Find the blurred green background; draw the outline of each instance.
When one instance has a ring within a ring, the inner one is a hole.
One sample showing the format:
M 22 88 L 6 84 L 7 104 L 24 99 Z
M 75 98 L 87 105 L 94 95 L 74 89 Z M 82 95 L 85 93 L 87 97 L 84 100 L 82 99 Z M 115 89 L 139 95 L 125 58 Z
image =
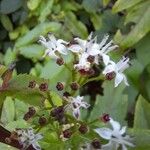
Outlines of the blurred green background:
M 49 32 L 54 33 L 59 38 L 67 40 L 71 40 L 75 35 L 85 39 L 92 30 L 97 37 L 100 41 L 104 34 L 108 33 L 120 47 L 118 51 L 111 53 L 112 57 L 116 62 L 123 55 L 127 56 L 131 58 L 131 66 L 126 72 L 130 85 L 129 87 L 120 89 L 115 91 L 111 91 L 112 87 L 105 84 L 104 96 L 98 96 L 97 101 L 102 98 L 102 103 L 97 104 L 90 116 L 92 119 L 92 114 L 95 114 L 99 105 L 104 105 L 104 111 L 107 106 L 107 99 L 110 98 L 118 99 L 121 101 L 123 97 L 123 93 L 128 96 L 128 101 L 125 105 L 128 105 L 127 110 L 128 108 L 127 114 L 129 126 L 133 126 L 133 117 L 134 119 L 134 128 L 150 129 L 150 50 L 150 0 L 71 0 L 0 0 L 0 63 L 8 66 L 11 62 L 16 61 L 16 73 L 30 73 L 34 75 L 48 79 L 54 83 L 58 81 L 63 81 L 63 77 L 68 78 L 65 75 L 64 67 L 58 67 L 54 62 L 47 58 L 43 60 L 44 49 L 37 42 L 39 35 L 45 35 Z M 124 104 L 117 101 L 114 101 L 114 108 L 119 107 L 121 111 Z M 99 84 L 100 93 L 103 94 L 101 84 Z M 110 94 L 107 98 L 107 90 L 110 90 Z M 114 109 L 111 112 L 115 115 Z M 126 111 L 123 113 L 125 118 Z

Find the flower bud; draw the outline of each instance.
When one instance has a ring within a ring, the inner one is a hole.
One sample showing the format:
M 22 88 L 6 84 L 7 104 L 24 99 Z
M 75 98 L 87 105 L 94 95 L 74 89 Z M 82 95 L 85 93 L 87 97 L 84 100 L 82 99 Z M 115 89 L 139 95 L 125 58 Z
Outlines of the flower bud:
M 33 80 L 34 81 L 30 81 L 28 87 L 31 88 L 35 88 L 36 84 L 37 83 Z
M 43 92 L 48 90 L 48 84 L 46 83 L 42 83 L 42 85 L 41 83 L 39 87 L 40 91 L 44 91 Z
M 95 59 L 95 57 L 91 55 L 89 55 L 87 59 L 88 62 L 93 63 Z
M 60 66 L 64 64 L 64 62 L 63 58 L 58 58 L 56 61 L 56 63 Z
M 57 82 L 57 83 L 56 87 L 58 91 L 62 91 L 64 88 L 64 86 L 62 82 Z
M 88 132 L 88 127 L 86 125 L 82 124 L 81 124 L 79 128 L 80 129 L 78 129 L 81 134 L 84 134 Z
M 47 119 L 43 116 L 42 115 L 39 119 L 39 121 L 38 121 L 41 126 L 43 126 L 47 123 Z
M 23 119 L 26 121 L 28 121 L 31 117 L 28 111 L 24 116 Z
M 101 144 L 99 140 L 98 139 L 94 139 L 91 144 L 93 147 L 93 148 L 98 149 L 102 148 L 101 147 Z
M 72 82 L 70 86 L 72 90 L 78 90 L 79 86 L 79 84 L 75 82 Z
M 105 76 L 107 80 L 112 80 L 115 76 L 116 75 L 115 72 L 110 72 L 105 75 Z
M 28 112 L 31 117 L 34 115 L 35 115 L 36 111 L 34 107 L 29 107 L 29 111 Z
M 101 118 L 101 119 L 104 123 L 108 123 L 106 122 L 110 121 L 110 117 L 109 114 L 103 114 Z
M 72 134 L 71 130 L 69 129 L 65 130 L 63 132 L 63 137 L 66 138 L 70 138 Z

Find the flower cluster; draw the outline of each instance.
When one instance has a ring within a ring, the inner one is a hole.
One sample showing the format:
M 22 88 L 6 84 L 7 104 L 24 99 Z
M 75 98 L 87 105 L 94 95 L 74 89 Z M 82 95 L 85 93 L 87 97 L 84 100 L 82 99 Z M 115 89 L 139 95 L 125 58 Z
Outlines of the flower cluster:
M 84 99 L 83 95 L 82 97 L 80 96 L 75 97 L 77 98 L 72 97 L 68 97 L 66 100 L 68 101 L 68 103 L 65 107 L 65 108 L 67 111 L 70 110 L 72 111 L 74 117 L 78 119 L 80 116 L 80 108 L 85 108 L 86 109 L 90 107 L 90 106 L 87 102 L 83 101 L 83 97 Z
M 27 128 L 29 129 L 16 129 L 16 132 L 18 136 L 18 140 L 21 145 L 23 145 L 23 149 L 27 149 L 31 144 L 35 150 L 41 150 L 40 146 L 37 141 L 43 138 L 44 137 L 40 134 L 34 134 L 33 129 L 31 128 Z
M 109 140 L 108 144 L 102 145 L 102 149 L 107 150 L 105 149 L 112 150 L 118 150 L 119 146 L 123 147 L 122 148 L 122 150 L 127 150 L 127 147 L 126 146 L 134 147 L 134 144 L 131 143 L 132 139 L 132 138 L 125 134 L 126 130 L 126 126 L 125 126 L 121 128 L 121 125 L 116 121 L 114 121 L 111 117 L 109 121 L 109 122 L 113 129 L 107 128 L 99 128 L 95 129 L 95 132 L 98 133 L 99 136 L 107 140 Z
M 117 87 L 123 80 L 126 85 L 128 85 L 128 83 L 126 77 L 123 73 L 123 72 L 129 65 L 129 58 L 127 58 L 123 57 L 118 63 L 116 63 L 110 59 L 108 53 L 118 48 L 118 45 L 115 45 L 113 41 L 108 41 L 109 37 L 109 35 L 105 35 L 100 43 L 97 42 L 97 37 L 92 38 L 94 37 L 92 33 L 88 36 L 87 40 L 84 40 L 79 38 L 75 38 L 70 42 L 65 41 L 61 39 L 56 39 L 53 34 L 49 33 L 47 38 L 40 36 L 39 41 L 42 45 L 46 47 L 45 54 L 42 56 L 44 57 L 47 55 L 57 60 L 63 60 L 61 55 L 67 55 L 70 51 L 74 54 L 78 56 L 78 60 L 76 64 L 74 64 L 74 69 L 75 69 L 81 73 L 85 72 L 84 73 L 85 75 L 91 73 L 91 69 L 94 65 L 98 65 L 101 63 L 103 63 L 105 67 L 102 73 L 105 75 L 106 79 L 110 80 L 114 78 L 115 78 L 115 87 Z

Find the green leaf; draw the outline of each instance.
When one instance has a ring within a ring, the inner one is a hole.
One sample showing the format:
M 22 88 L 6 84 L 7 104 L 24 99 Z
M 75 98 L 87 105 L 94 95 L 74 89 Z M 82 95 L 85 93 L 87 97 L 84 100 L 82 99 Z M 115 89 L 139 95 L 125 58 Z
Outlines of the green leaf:
M 135 110 L 134 126 L 134 128 L 149 129 L 150 129 L 150 118 L 149 120 L 150 116 L 150 103 L 149 103 L 140 95 L 138 98 L 138 99 Z
M 93 14 L 92 13 L 90 17 L 95 29 L 97 30 L 101 28 L 102 24 L 102 20 L 101 15 L 98 15 L 94 13 Z
M 144 12 L 142 16 L 141 15 L 138 22 L 127 35 L 122 35 L 120 31 L 121 30 L 118 30 L 115 36 L 115 40 L 121 47 L 125 49 L 126 48 L 133 46 L 135 44 L 147 34 L 150 30 L 150 7 L 148 7 Z
M 19 47 L 32 43 L 32 42 L 37 40 L 40 35 L 45 34 L 48 32 L 54 32 L 58 31 L 61 27 L 61 24 L 56 22 L 51 22 L 47 23 L 49 22 L 45 22 L 40 24 L 36 26 L 34 27 L 36 28 L 34 28 L 22 37 L 18 39 L 15 45 L 17 47 Z
M 133 6 L 140 2 L 141 1 L 143 0 L 117 0 L 117 1 L 113 7 L 113 11 L 116 12 L 118 12 Z
M 0 64 L 0 78 L 2 76 L 7 69 L 5 66 Z
M 92 1 L 90 0 L 83 0 L 82 4 L 86 11 L 90 13 L 97 12 L 99 9 L 101 5 L 102 7 L 102 5 L 101 1 L 97 0 Z
M 146 9 L 147 10 L 150 4 L 150 1 L 144 1 L 143 3 L 139 3 L 133 7 L 132 7 L 129 9 L 125 19 L 125 24 L 130 23 L 128 22 L 133 22 L 138 23 L 138 22 L 143 14 L 143 11 L 144 13 Z
M 103 0 L 103 5 L 106 6 L 109 4 L 110 0 Z
M 128 77 L 128 80 L 131 82 L 129 82 L 135 89 L 139 90 L 141 85 L 140 84 L 139 79 L 140 81 L 140 76 L 142 73 L 144 69 L 144 68 L 140 62 L 138 60 L 134 59 L 131 61 L 131 65 L 132 64 L 126 71 L 126 73 Z
M 139 150 L 149 150 L 150 146 L 150 141 L 149 143 L 150 135 L 150 130 L 138 129 L 132 129 L 130 130 L 129 131 L 130 135 L 134 136 L 133 137 L 133 140 L 135 144 L 135 147 L 133 148 L 130 149 L 132 150 L 136 150 L 134 149 Z
M 37 58 L 38 59 L 42 57 L 44 51 L 44 47 L 40 46 L 42 45 L 33 44 L 31 45 L 29 45 L 22 47 L 19 48 L 20 52 L 20 54 L 28 58 Z
M 5 89 L 0 90 L 0 96 L 1 102 L 3 101 L 6 96 L 10 96 L 14 98 L 17 98 L 24 101 L 24 102 L 28 103 L 32 105 L 39 105 L 37 106 L 43 105 L 43 100 L 44 100 L 46 96 L 44 92 L 42 92 L 37 88 L 32 89 L 28 87 L 29 83 L 29 82 L 34 80 L 39 85 L 46 82 L 48 85 L 48 80 L 47 80 L 40 78 L 25 74 L 20 74 L 11 79 L 8 84 L 8 87 Z
M 5 125 L 9 123 L 14 120 L 15 115 L 15 111 L 14 102 L 10 97 L 7 97 L 4 102 L 2 109 L 1 118 L 1 122 Z
M 3 26 L 7 31 L 12 31 L 13 30 L 13 26 L 11 22 L 11 21 L 7 15 L 0 15 L 0 19 Z
M 28 108 L 29 106 L 25 103 L 24 102 L 17 99 L 16 98 L 14 102 L 15 106 L 15 116 L 17 120 L 22 119 L 23 119 L 24 115 L 28 110 Z
M 140 91 L 142 95 L 142 97 L 143 95 L 145 99 L 149 102 L 150 102 L 150 91 L 149 93 L 150 89 L 150 62 L 145 68 L 140 77 Z
M 144 66 L 148 65 L 150 62 L 150 57 L 149 59 L 150 55 L 150 45 L 149 41 L 150 37 L 150 34 L 149 34 L 142 39 L 142 40 L 135 45 L 136 51 L 136 55 L 139 62 Z
M 14 61 L 16 60 L 16 55 L 12 50 L 11 48 L 8 48 L 4 56 L 4 61 L 5 65 L 9 65 L 10 64 Z
M 28 124 L 25 120 L 21 119 L 20 120 L 14 121 L 11 122 L 6 125 L 5 128 L 11 132 L 15 130 L 17 128 L 27 128 L 32 126 Z
M 39 5 L 41 1 L 42 0 L 29 0 L 27 3 L 28 8 L 31 10 L 35 10 Z
M 0 13 L 4 14 L 8 14 L 13 12 L 17 10 L 22 6 L 23 2 L 24 1 L 18 0 L 2 0 L 0 4 Z
M 47 2 L 46 7 L 43 8 L 40 14 L 39 19 L 40 22 L 44 22 L 45 21 L 47 16 L 51 13 L 54 1 L 55 0 L 51 0 Z
M 66 26 L 70 29 L 73 34 L 74 35 L 78 36 L 82 38 L 86 38 L 88 36 L 88 32 L 86 27 L 81 21 L 77 20 L 77 19 L 74 13 L 70 11 L 70 12 L 67 13 L 65 19 Z
M 111 117 L 120 122 L 124 122 L 124 120 L 127 110 L 127 104 L 128 106 L 127 99 L 127 95 L 124 95 L 123 93 L 125 86 L 122 84 L 118 86 L 120 87 L 114 88 L 114 83 L 109 81 L 105 81 L 103 86 L 104 88 L 104 96 L 97 96 L 97 98 L 95 104 L 91 113 L 90 118 L 89 116 L 90 121 L 95 119 L 99 117 L 104 113 L 106 113 L 110 114 Z
M 44 139 L 43 140 L 39 142 L 42 148 L 46 150 L 51 149 L 52 150 L 56 150 L 56 149 L 60 150 L 64 150 L 64 142 L 57 138 L 59 136 L 55 133 L 53 132 L 49 133 L 51 132 L 47 132 L 44 136 Z
M 2 143 L 0 143 L 0 149 L 3 150 L 17 150 L 17 148 L 12 147 L 9 145 Z

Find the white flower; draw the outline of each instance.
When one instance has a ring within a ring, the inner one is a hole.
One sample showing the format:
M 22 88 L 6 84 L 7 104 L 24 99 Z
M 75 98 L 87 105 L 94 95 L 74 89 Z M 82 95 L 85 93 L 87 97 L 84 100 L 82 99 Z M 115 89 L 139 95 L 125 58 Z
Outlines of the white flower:
M 117 46 L 119 45 L 114 45 L 113 42 L 113 40 L 112 40 L 107 43 L 109 37 L 110 36 L 106 34 L 106 36 L 105 34 L 101 42 L 98 44 L 97 43 L 93 45 L 93 49 L 98 49 L 99 51 L 99 53 L 98 53 L 102 58 L 105 65 L 107 65 L 109 63 L 110 59 L 110 58 L 107 54 L 111 51 L 119 47 Z
M 23 149 L 25 149 L 29 147 L 31 145 L 35 148 L 33 149 L 40 150 L 41 150 L 40 146 L 37 141 L 43 138 L 41 134 L 34 134 L 33 129 L 31 128 L 27 128 L 29 129 L 17 129 L 16 131 L 18 135 L 19 139 L 18 139 L 21 145 L 22 144 L 23 145 Z
M 124 58 L 120 60 L 117 64 L 112 61 L 109 62 L 109 63 L 105 68 L 103 72 L 104 75 L 106 75 L 110 73 L 114 73 L 113 72 L 116 74 L 115 77 L 115 87 L 116 87 L 122 82 L 120 81 L 124 81 L 124 82 L 128 87 L 129 85 L 126 77 L 123 73 L 123 71 L 129 67 L 129 58 L 122 57 Z
M 51 57 L 56 59 L 60 57 L 55 53 L 59 52 L 60 54 L 67 55 L 67 49 L 65 45 L 63 44 L 67 44 L 67 42 L 61 39 L 59 39 L 57 40 L 54 36 L 53 34 L 49 33 L 48 35 L 48 39 L 44 38 L 46 37 L 40 36 L 39 41 L 41 44 L 47 48 L 45 51 L 45 53 L 43 57 L 46 57 L 44 56 L 49 55 Z
M 80 116 L 80 108 L 84 108 L 87 109 L 90 105 L 86 102 L 83 101 L 83 97 L 84 99 L 83 95 L 82 97 L 80 96 L 75 97 L 77 98 L 71 97 L 68 98 L 70 99 L 67 99 L 69 103 L 69 104 L 66 105 L 65 109 L 70 110 L 72 110 L 73 114 L 74 117 L 78 119 Z
M 110 119 L 110 123 L 113 129 L 107 128 L 99 128 L 95 129 L 96 134 L 97 133 L 103 138 L 110 141 L 109 142 L 109 143 L 105 145 L 103 145 L 103 149 L 106 150 L 117 150 L 121 144 L 122 150 L 127 150 L 127 147 L 126 146 L 134 147 L 134 143 L 133 145 L 131 142 L 132 139 L 127 135 L 125 135 L 126 130 L 126 126 L 125 126 L 121 128 L 120 124 L 112 119 L 111 117 Z

